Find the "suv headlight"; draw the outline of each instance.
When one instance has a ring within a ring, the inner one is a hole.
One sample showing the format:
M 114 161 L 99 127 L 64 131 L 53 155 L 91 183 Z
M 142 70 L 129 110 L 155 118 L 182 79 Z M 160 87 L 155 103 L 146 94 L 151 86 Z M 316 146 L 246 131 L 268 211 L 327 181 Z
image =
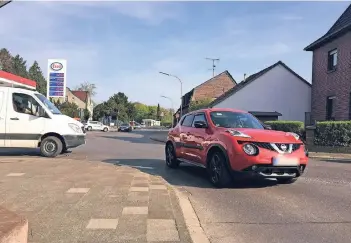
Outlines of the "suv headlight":
M 77 125 L 73 123 L 69 123 L 68 125 L 71 129 L 77 133 L 82 133 L 82 129 Z
M 300 140 L 298 139 L 300 138 L 298 134 L 291 132 L 286 133 L 293 136 L 294 136 L 296 140 Z
M 251 138 L 252 137 L 248 135 L 239 131 L 235 130 L 228 130 L 226 131 L 232 135 L 232 136 L 239 137 L 247 138 Z
M 243 151 L 247 154 L 251 156 L 259 154 L 258 153 L 258 148 L 252 144 L 245 144 L 243 147 Z

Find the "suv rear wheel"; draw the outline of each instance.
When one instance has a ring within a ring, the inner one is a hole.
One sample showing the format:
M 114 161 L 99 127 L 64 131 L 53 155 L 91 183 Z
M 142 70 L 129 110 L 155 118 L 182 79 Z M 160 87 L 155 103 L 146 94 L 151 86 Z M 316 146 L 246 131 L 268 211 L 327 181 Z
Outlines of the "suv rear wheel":
M 90 126 L 86 128 L 88 129 L 86 130 L 91 131 L 92 129 L 92 127 Z
M 167 143 L 165 148 L 166 158 L 166 165 L 171 168 L 177 168 L 179 165 L 179 161 L 177 160 L 175 151 L 174 147 L 171 143 Z
M 108 128 L 106 127 L 102 130 L 105 132 L 109 131 L 108 130 Z
M 216 187 L 220 188 L 228 186 L 231 182 L 232 180 L 228 170 L 225 163 L 226 163 L 225 158 L 222 152 L 217 151 L 213 153 L 210 156 L 207 166 L 208 174 L 209 174 L 209 178 L 212 184 Z

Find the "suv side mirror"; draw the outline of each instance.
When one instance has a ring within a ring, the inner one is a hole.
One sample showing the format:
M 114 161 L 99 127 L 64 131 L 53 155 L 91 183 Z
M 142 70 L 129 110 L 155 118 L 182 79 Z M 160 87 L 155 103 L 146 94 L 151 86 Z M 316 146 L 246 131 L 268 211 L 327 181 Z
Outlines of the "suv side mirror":
M 272 130 L 272 127 L 269 125 L 264 125 L 264 129 L 267 130 Z
M 207 128 L 207 126 L 206 122 L 202 121 L 195 121 L 194 123 L 194 127 L 197 128 Z

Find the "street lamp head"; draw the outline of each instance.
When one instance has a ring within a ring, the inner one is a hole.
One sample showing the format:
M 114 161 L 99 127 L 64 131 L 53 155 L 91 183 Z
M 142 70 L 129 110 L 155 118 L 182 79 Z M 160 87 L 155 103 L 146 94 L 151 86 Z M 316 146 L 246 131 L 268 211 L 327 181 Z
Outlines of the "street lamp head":
M 170 74 L 162 72 L 159 72 L 159 73 L 164 75 L 171 76 Z

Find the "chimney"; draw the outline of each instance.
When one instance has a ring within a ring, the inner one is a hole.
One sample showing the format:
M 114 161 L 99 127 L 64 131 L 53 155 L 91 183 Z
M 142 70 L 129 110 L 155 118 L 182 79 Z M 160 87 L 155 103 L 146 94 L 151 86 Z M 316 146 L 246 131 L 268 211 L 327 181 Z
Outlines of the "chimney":
M 244 73 L 244 80 L 243 80 L 245 83 L 246 79 L 246 73 Z

